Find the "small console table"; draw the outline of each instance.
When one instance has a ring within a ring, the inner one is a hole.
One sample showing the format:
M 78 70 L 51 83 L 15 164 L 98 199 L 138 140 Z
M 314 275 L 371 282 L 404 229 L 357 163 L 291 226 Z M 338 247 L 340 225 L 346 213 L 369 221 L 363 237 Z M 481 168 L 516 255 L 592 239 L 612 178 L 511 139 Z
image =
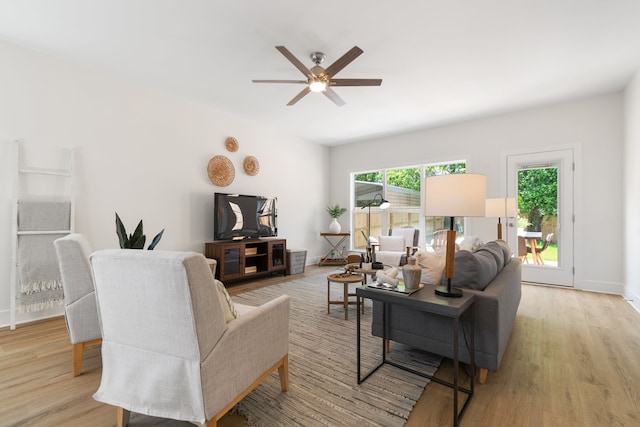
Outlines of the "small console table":
M 340 247 L 344 242 L 350 235 L 350 233 L 320 233 L 321 236 L 330 244 L 331 248 L 324 257 L 320 260 L 319 265 L 343 265 L 347 263 L 347 259 L 342 254 Z
M 474 309 L 474 294 L 466 293 L 460 298 L 447 298 L 436 295 L 434 291 L 435 285 L 424 285 L 420 290 L 408 295 L 387 290 L 375 289 L 368 286 L 361 286 L 356 288 L 357 321 L 357 376 L 358 384 L 364 381 L 385 363 L 424 377 L 453 389 L 453 426 L 457 427 L 468 406 L 474 394 L 475 371 L 474 324 L 475 320 Z M 451 319 L 453 326 L 453 384 L 422 372 L 418 372 L 386 358 L 386 350 L 385 346 L 388 317 L 388 308 L 393 305 L 436 314 Z M 382 354 L 382 361 L 362 377 L 361 373 L 361 325 L 360 306 L 362 297 L 383 303 L 383 335 L 381 348 Z M 459 385 L 459 330 L 462 316 L 469 316 L 470 331 L 467 342 L 470 355 L 470 389 Z M 459 391 L 468 395 L 460 411 L 457 410 L 459 406 L 458 397 Z

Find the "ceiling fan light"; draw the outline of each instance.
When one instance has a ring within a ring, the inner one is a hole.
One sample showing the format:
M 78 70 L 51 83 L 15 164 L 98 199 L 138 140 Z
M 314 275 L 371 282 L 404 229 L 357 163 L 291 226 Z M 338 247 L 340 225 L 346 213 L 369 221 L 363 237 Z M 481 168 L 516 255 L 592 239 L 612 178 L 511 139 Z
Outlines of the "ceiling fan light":
M 309 85 L 309 89 L 314 92 L 321 92 L 325 90 L 327 86 L 326 82 L 319 80 L 314 80 L 316 81 L 312 81 Z

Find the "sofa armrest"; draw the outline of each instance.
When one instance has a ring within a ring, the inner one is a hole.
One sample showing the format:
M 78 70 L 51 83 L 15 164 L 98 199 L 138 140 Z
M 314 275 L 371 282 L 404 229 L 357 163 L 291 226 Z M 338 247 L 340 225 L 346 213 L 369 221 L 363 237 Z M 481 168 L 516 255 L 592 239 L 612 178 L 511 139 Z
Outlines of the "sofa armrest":
M 464 288 L 464 291 L 476 295 L 475 309 L 476 329 L 476 337 L 483 351 L 496 354 L 498 363 L 502 359 L 516 316 L 521 297 L 521 263 L 519 259 L 513 257 L 483 291 Z
M 206 415 L 208 419 L 224 407 L 224 402 L 230 402 L 265 372 L 288 353 L 289 333 L 289 317 L 290 299 L 286 294 L 257 307 L 227 324 L 227 329 L 209 354 L 202 359 L 201 373 Z M 215 406 L 210 404 L 215 401 Z

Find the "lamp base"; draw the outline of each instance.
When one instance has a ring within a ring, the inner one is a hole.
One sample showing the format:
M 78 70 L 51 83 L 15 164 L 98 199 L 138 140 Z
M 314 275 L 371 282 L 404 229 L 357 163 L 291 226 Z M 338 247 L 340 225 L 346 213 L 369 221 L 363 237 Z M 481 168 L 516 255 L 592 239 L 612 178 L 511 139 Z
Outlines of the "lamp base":
M 463 291 L 459 288 L 454 288 L 452 287 L 450 288 L 446 286 L 440 286 L 435 289 L 435 293 L 440 296 L 454 298 L 459 298 L 463 296 Z

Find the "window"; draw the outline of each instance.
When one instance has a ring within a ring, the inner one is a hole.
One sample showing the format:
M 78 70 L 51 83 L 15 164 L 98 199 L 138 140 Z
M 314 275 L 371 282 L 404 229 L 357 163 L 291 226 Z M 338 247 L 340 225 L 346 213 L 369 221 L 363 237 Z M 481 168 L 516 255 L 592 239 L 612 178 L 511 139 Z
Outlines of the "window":
M 352 229 L 352 248 L 357 249 L 365 249 L 367 236 L 377 237 L 381 235 L 387 235 L 390 228 L 399 228 L 405 226 L 417 227 L 420 231 L 420 246 L 424 246 L 424 242 L 431 243 L 434 231 L 449 227 L 449 218 L 437 218 L 429 217 L 425 218 L 422 214 L 422 194 L 421 190 L 423 177 L 448 173 L 466 173 L 466 162 L 457 162 L 391 169 L 386 169 L 352 174 L 353 182 Z M 389 209 L 383 210 L 378 207 L 382 198 L 390 202 Z M 458 231 L 463 231 L 463 219 L 456 218 L 454 225 Z

